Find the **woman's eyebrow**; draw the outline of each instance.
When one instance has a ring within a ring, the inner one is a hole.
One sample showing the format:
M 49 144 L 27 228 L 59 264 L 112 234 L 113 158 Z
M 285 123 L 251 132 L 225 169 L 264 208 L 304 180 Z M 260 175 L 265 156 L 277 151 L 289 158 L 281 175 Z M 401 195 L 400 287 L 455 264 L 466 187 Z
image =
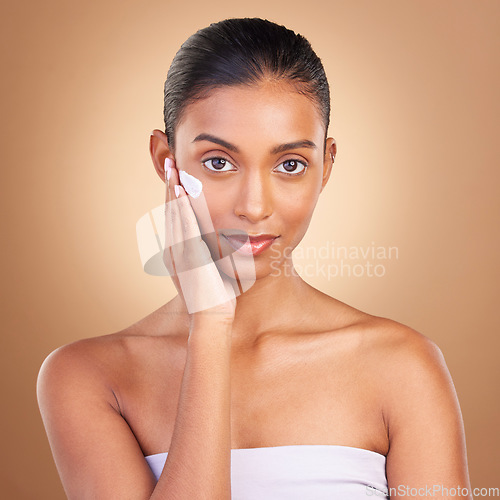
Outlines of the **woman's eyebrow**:
M 309 140 L 302 140 L 289 143 L 285 143 L 277 146 L 271 149 L 270 154 L 277 154 L 289 150 L 303 148 L 307 148 L 318 149 L 315 143 Z M 195 137 L 195 138 L 192 142 L 204 141 L 208 141 L 222 146 L 235 153 L 239 153 L 239 149 L 234 145 L 222 139 L 207 133 L 202 133 Z
M 289 143 L 282 144 L 273 148 L 271 151 L 271 154 L 275 154 L 283 152 L 289 150 L 294 149 L 305 148 L 309 148 L 318 149 L 315 143 L 309 140 L 300 140 L 302 141 L 297 141 Z
M 239 151 L 237 147 L 231 144 L 224 140 L 212 135 L 205 133 L 201 133 L 192 141 L 193 143 L 199 141 L 209 141 L 215 143 L 224 147 L 231 151 L 236 152 L 234 153 L 239 153 Z

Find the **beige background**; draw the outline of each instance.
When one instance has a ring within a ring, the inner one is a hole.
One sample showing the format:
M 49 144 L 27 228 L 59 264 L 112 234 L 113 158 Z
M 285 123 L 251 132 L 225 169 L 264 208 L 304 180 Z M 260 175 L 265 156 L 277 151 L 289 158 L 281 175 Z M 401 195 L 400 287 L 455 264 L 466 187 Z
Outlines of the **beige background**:
M 291 1 L 215 2 L 37 0 L 15 2 L 2 2 L 1 118 L 2 300 L 1 374 L 2 398 L 1 497 L 11 499 L 64 499 L 37 408 L 35 393 L 36 374 L 46 354 L 62 344 L 119 330 L 151 312 L 173 296 L 174 288 L 167 278 L 151 277 L 141 271 L 134 226 L 140 216 L 163 201 L 163 186 L 152 167 L 148 152 L 149 131 L 162 125 L 162 85 L 174 52 L 191 33 L 211 22 L 230 17 L 265 17 L 305 34 L 323 60 L 332 88 L 332 134 L 338 141 L 339 152 L 332 178 L 324 191 L 309 232 L 302 244 L 307 248 L 331 245 L 398 247 L 398 258 L 384 261 L 384 277 L 304 277 L 321 290 L 370 313 L 390 317 L 417 329 L 440 345 L 456 385 L 465 421 L 472 486 L 499 486 L 500 455 L 499 340 L 499 181 L 499 62 L 500 2 L 493 0 Z

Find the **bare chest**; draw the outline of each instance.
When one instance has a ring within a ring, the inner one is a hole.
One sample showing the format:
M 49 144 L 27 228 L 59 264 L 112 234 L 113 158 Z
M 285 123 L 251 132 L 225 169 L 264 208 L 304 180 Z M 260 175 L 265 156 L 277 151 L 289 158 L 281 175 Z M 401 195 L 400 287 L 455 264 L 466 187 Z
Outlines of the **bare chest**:
M 314 348 L 273 350 L 265 355 L 242 355 L 233 357 L 231 371 L 231 448 L 252 448 L 298 444 L 333 444 L 363 448 L 386 454 L 388 450 L 387 431 L 383 421 L 377 383 L 363 367 L 362 360 L 358 360 L 347 350 L 321 350 Z M 146 455 L 168 451 L 177 414 L 177 406 L 184 369 L 185 357 L 179 351 L 165 362 L 146 360 L 139 364 L 136 376 L 129 376 L 120 389 L 123 414 Z

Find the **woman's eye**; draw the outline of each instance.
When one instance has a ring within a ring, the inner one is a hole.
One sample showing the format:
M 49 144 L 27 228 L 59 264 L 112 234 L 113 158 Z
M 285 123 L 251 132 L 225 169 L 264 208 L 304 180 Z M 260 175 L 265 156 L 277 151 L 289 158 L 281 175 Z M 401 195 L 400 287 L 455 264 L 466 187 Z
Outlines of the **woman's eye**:
M 236 170 L 230 162 L 223 158 L 211 158 L 204 161 L 203 164 L 206 168 L 212 171 L 229 171 Z
M 297 160 L 292 159 L 290 160 L 286 160 L 276 167 L 277 171 L 292 175 L 300 175 L 304 173 L 308 166 L 302 162 Z

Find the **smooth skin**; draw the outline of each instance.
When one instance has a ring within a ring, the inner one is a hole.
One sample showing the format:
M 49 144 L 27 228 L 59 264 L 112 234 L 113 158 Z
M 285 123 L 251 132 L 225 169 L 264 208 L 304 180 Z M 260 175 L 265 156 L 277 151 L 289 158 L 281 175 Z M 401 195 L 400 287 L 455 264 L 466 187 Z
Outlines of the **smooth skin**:
M 173 166 L 166 197 L 172 199 L 180 168 L 200 179 L 215 229 L 239 228 L 251 234 L 270 233 L 279 235 L 272 248 L 255 257 L 257 282 L 236 300 L 236 309 L 222 307 L 223 314 L 188 314 L 181 294 L 127 329 L 110 335 L 78 341 L 54 351 L 43 364 L 38 381 L 39 405 L 60 476 L 69 499 L 230 498 L 230 449 L 325 443 L 362 448 L 386 455 L 388 488 L 435 486 L 470 488 L 462 416 L 453 383 L 440 349 L 425 336 L 395 321 L 366 314 L 313 288 L 294 273 L 290 252 L 303 238 L 321 192 L 328 180 L 337 151 L 335 140 L 329 137 L 323 150 L 325 131 L 316 106 L 286 82 L 265 81 L 259 85 L 221 88 L 189 106 L 176 130 L 175 152 L 169 148 L 164 133 L 154 130 L 149 147 L 157 174 L 165 181 L 164 160 L 171 157 Z M 169 451 L 166 466 L 157 484 L 143 456 Z M 297 165 L 296 174 L 288 174 L 284 166 Z M 193 217 L 186 203 L 182 217 Z M 213 243 L 207 242 L 213 255 L 217 255 Z

